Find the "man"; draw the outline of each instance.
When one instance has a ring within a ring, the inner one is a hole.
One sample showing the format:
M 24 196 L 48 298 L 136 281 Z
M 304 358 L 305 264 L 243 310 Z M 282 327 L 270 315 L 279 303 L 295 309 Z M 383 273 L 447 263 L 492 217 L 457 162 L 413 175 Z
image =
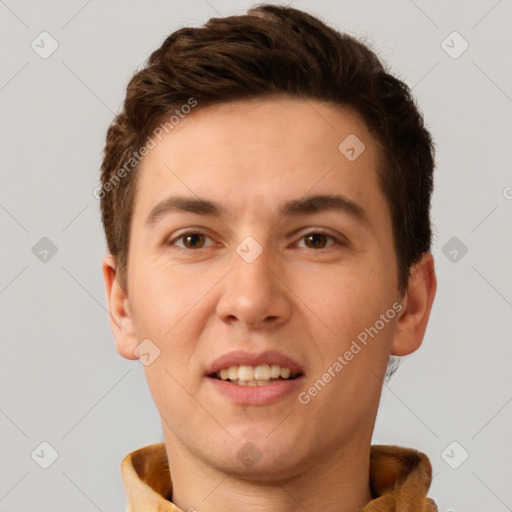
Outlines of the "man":
M 426 496 L 432 476 L 428 456 L 409 447 L 370 445 L 383 382 L 390 356 L 405 356 L 421 347 L 436 289 L 429 214 L 434 168 L 432 141 L 406 85 L 387 73 L 370 49 L 300 10 L 263 4 L 242 16 L 212 19 L 202 28 L 183 28 L 170 35 L 128 85 L 124 109 L 109 128 L 102 170 L 101 206 L 109 252 L 103 260 L 103 273 L 116 348 L 123 357 L 141 360 L 152 396 L 160 414 L 165 443 L 139 449 L 123 459 L 122 472 L 130 511 L 395 511 L 436 511 L 435 503 Z

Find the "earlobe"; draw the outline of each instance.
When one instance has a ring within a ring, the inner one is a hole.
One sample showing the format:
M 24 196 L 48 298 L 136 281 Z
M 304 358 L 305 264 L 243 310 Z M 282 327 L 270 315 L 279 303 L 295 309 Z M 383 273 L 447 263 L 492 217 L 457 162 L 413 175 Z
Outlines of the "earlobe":
M 128 299 L 118 281 L 116 274 L 116 265 L 115 258 L 110 254 L 106 254 L 102 261 L 102 269 L 111 329 L 115 339 L 116 349 L 122 356 L 128 359 L 138 359 L 134 354 L 137 343 L 132 316 Z
M 403 302 L 404 309 L 401 314 L 396 326 L 395 335 L 391 348 L 391 354 L 399 356 L 407 355 L 415 351 L 420 347 L 423 340 L 435 295 L 437 286 L 437 282 L 434 267 L 434 261 L 431 253 L 425 253 L 420 261 L 412 267 L 409 279 L 408 288 L 405 296 Z

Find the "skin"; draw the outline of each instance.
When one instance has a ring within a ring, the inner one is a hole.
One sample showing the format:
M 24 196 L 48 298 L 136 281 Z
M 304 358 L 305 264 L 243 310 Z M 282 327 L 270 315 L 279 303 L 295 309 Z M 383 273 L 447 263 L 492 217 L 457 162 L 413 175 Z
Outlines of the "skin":
M 371 439 L 389 354 L 404 356 L 417 350 L 422 342 L 436 291 L 433 257 L 429 252 L 412 268 L 408 291 L 400 298 L 389 208 L 377 180 L 377 147 L 360 115 L 347 108 L 310 100 L 275 97 L 232 102 L 194 110 L 154 147 L 142 162 L 131 227 L 127 291 L 116 280 L 115 259 L 107 253 L 102 266 L 116 349 L 125 358 L 136 359 L 138 343 L 148 338 L 160 349 L 160 356 L 143 369 L 159 412 L 174 486 L 172 501 L 185 511 L 191 506 L 201 511 L 296 511 L 299 503 L 307 511 L 353 511 L 371 501 L 368 478 Z M 206 366 L 220 355 L 238 349 L 256 353 L 275 348 L 299 362 L 305 370 L 305 381 L 299 391 L 306 391 L 347 350 L 360 332 L 372 325 L 398 300 L 403 309 L 306 405 L 300 403 L 295 393 L 272 405 L 236 406 L 217 392 L 204 376 Z M 340 193 L 362 206 L 368 217 L 368 226 L 340 210 L 280 217 L 277 210 L 284 201 L 307 195 Z M 228 211 L 222 219 L 185 212 L 171 212 L 149 230 L 144 221 L 155 204 L 170 195 L 196 196 L 220 202 Z M 367 147 L 355 161 L 349 161 L 337 147 L 350 134 L 355 134 Z M 249 265 L 235 250 L 246 236 L 252 236 L 264 251 Z M 249 441 L 261 452 L 261 459 L 250 468 L 242 464 L 236 453 Z M 342 246 L 322 236 L 316 246 L 307 235 L 321 230 L 345 242 Z M 207 234 L 203 240 L 175 239 L 190 227 Z

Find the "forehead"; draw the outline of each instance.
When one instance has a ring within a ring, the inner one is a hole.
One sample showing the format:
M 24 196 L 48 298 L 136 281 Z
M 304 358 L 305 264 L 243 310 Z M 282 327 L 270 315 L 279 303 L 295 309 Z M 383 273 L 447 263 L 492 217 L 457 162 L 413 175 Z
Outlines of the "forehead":
M 382 197 L 376 198 L 371 196 L 381 195 L 377 180 L 378 151 L 374 141 L 361 117 L 351 109 L 313 100 L 284 98 L 255 98 L 250 100 L 236 101 L 201 108 L 200 104 L 159 140 L 154 138 L 156 145 L 143 160 L 139 172 L 134 217 L 139 221 L 149 213 L 152 208 L 168 196 L 181 195 L 214 198 L 237 209 L 262 208 L 266 205 L 282 210 L 278 203 L 297 199 L 311 192 L 324 194 L 336 191 L 356 203 L 383 201 Z

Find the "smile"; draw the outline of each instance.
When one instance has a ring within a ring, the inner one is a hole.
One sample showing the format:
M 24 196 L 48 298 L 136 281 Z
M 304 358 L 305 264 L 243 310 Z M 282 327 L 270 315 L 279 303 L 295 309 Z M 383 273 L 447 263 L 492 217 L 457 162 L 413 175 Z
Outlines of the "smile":
M 263 364 L 258 366 L 244 365 L 232 366 L 224 368 L 212 375 L 212 377 L 238 385 L 245 386 L 262 386 L 271 384 L 281 380 L 295 379 L 300 374 L 293 371 L 289 368 L 274 364 Z

